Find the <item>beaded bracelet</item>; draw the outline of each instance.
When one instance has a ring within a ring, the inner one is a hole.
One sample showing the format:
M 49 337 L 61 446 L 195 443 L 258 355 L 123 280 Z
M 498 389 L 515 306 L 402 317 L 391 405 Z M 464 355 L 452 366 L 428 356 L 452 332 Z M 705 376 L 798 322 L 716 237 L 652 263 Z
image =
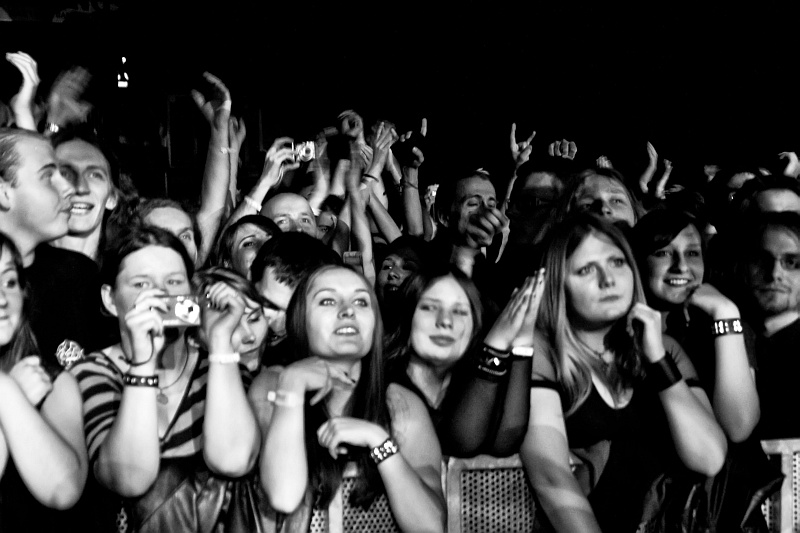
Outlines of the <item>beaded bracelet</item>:
M 731 334 L 743 334 L 743 329 L 742 324 L 739 318 L 731 319 L 714 320 L 712 327 L 712 331 L 715 337 Z
M 236 352 L 230 353 L 218 353 L 210 354 L 208 358 L 210 363 L 215 363 L 226 364 L 239 363 L 241 359 L 240 353 Z
M 647 375 L 654 388 L 659 392 L 663 391 L 675 384 L 683 379 L 682 375 L 674 360 L 668 352 L 663 357 L 656 362 L 648 363 L 647 368 Z
M 123 381 L 124 385 L 128 386 L 147 387 L 158 387 L 159 381 L 159 377 L 154 375 L 150 376 L 140 376 L 128 374 L 123 375 Z
M 387 438 L 381 445 L 373 448 L 370 452 L 370 457 L 374 462 L 377 465 L 398 452 L 399 450 L 398 446 L 393 442 L 391 438 Z

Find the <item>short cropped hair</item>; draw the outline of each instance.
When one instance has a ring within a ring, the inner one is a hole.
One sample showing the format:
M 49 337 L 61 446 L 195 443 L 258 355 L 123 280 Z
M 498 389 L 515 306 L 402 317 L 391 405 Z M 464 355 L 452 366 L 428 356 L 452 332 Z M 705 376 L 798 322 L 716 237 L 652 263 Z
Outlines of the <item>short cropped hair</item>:
M 251 266 L 251 279 L 254 284 L 258 283 L 262 280 L 266 268 L 273 267 L 277 280 L 295 288 L 303 279 L 323 265 L 341 265 L 342 261 L 338 254 L 332 250 L 319 240 L 304 233 L 296 232 L 290 232 L 277 235 L 263 245 L 259 251 Z

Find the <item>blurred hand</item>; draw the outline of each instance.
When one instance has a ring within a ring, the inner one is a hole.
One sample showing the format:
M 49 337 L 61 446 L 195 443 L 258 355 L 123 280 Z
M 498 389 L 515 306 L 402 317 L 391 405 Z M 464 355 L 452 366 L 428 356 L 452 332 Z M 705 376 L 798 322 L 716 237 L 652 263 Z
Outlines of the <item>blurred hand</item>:
M 468 246 L 477 249 L 491 245 L 492 241 L 497 233 L 501 232 L 508 223 L 507 217 L 496 207 L 491 209 L 484 209 L 470 216 L 467 225 L 465 238 Z
M 261 174 L 260 181 L 267 184 L 270 189 L 276 187 L 280 182 L 283 175 L 283 170 L 292 170 L 300 167 L 300 163 L 295 160 L 293 151 L 291 147 L 293 140 L 288 137 L 280 137 L 275 140 L 266 155 L 264 167 Z
M 643 352 L 643 356 L 650 362 L 654 362 L 660 359 L 666 354 L 663 342 L 662 329 L 661 314 L 643 303 L 636 303 L 629 312 L 627 318 L 627 325 L 628 333 L 633 337 L 636 346 L 640 346 Z
M 531 346 L 533 341 L 533 330 L 544 286 L 544 269 L 540 269 L 535 277 L 527 277 L 522 286 L 514 291 L 510 300 L 497 319 L 485 338 L 485 344 L 497 350 L 507 351 L 513 346 Z M 523 327 L 531 330 L 521 335 Z
M 246 302 L 236 289 L 223 282 L 218 282 L 207 289 L 205 301 L 207 311 L 203 316 L 203 322 L 202 326 L 209 344 L 209 352 L 228 351 L 232 348 L 232 338 L 246 307 Z
M 48 121 L 63 127 L 71 124 L 85 121 L 92 107 L 89 103 L 81 100 L 91 78 L 89 72 L 81 67 L 75 67 L 60 74 L 52 86 L 47 103 L 47 111 Z

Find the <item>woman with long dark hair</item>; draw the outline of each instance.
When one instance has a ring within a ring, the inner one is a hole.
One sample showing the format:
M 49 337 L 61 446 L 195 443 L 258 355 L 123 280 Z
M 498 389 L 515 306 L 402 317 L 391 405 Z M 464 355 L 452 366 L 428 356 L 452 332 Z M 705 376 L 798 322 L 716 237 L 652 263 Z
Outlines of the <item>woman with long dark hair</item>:
M 291 531 L 307 531 L 312 508 L 325 508 L 341 484 L 346 461 L 355 461 L 359 469 L 358 481 L 350 496 L 350 503 L 366 507 L 384 493 L 400 531 L 444 531 L 445 511 L 440 478 L 441 454 L 433 428 L 422 401 L 403 387 L 394 384 L 386 386 L 383 371 L 382 343 L 383 331 L 376 295 L 370 284 L 360 275 L 344 267 L 326 265 L 301 282 L 295 292 L 287 311 L 287 331 L 297 360 L 284 368 L 274 368 L 262 373 L 251 388 L 251 396 L 260 410 L 264 441 L 260 461 L 261 479 L 270 501 L 277 511 L 287 514 Z

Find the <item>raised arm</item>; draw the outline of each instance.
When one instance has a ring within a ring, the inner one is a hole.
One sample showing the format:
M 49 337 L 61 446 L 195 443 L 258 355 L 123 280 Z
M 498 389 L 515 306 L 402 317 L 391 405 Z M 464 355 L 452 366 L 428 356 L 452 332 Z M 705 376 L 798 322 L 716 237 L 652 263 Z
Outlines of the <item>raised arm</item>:
M 510 137 L 510 149 L 512 158 L 514 162 L 514 172 L 506 187 L 506 193 L 504 197 L 504 201 L 501 206 L 501 211 L 504 215 L 507 208 L 512 194 L 514 185 L 517 178 L 517 169 L 522 165 L 529 160 L 532 150 L 532 143 L 537 131 L 533 131 L 529 137 L 524 141 L 518 143 L 516 135 L 516 123 L 512 123 Z
M 284 170 L 298 169 L 299 163 L 295 162 L 293 152 L 290 146 L 292 139 L 287 137 L 280 137 L 275 140 L 266 154 L 265 163 L 261 175 L 255 185 L 233 212 L 226 223 L 226 228 L 244 216 L 259 213 L 265 198 L 269 192 L 280 184 Z
M 366 213 L 367 205 L 371 200 L 370 188 L 367 184 L 363 190 L 359 180 L 360 174 L 360 166 L 353 164 L 347 174 L 346 181 L 347 185 L 348 201 L 350 208 L 351 237 L 355 238 L 357 247 L 361 254 L 364 277 L 374 286 L 376 275 L 373 257 L 372 244 L 372 237 Z
M 208 98 L 197 90 L 192 90 L 192 98 L 210 126 L 210 136 L 201 191 L 201 203 L 197 218 L 201 234 L 201 248 L 198 255 L 198 264 L 203 264 L 208 256 L 225 212 L 230 180 L 230 150 L 229 123 L 232 103 L 230 93 L 221 80 L 207 72 L 203 74 L 210 88 Z
M 256 420 L 243 386 L 238 360 L 239 354 L 234 354 L 233 335 L 244 313 L 246 305 L 244 299 L 233 287 L 221 282 L 213 285 L 208 289 L 208 303 L 220 313 L 206 313 L 203 325 L 209 347 L 209 366 L 203 430 L 203 453 L 206 463 L 212 471 L 230 477 L 239 477 L 248 473 L 254 466 L 260 446 L 260 434 Z
M 425 227 L 419 185 L 419 169 L 424 161 L 423 151 L 417 146 L 412 144 L 410 148 L 410 157 L 406 160 L 400 162 L 403 166 L 403 180 L 402 185 L 405 221 L 405 234 L 422 237 L 425 233 Z M 414 142 L 414 135 L 410 131 L 399 138 L 401 145 Z M 420 133 L 421 138 L 425 138 L 427 134 L 427 119 L 423 118 Z
M 51 136 L 60 128 L 79 123 L 84 122 L 92 108 L 91 104 L 81 99 L 91 78 L 88 71 L 81 67 L 74 67 L 60 74 L 53 84 L 47 100 L 47 121 L 48 127 L 44 133 Z
M 84 437 L 81 397 L 74 376 L 62 371 L 53 384 L 42 368 L 38 357 L 27 357 L 16 364 L 9 374 L 0 373 L 0 423 L 7 448 L 22 479 L 34 497 L 45 506 L 57 509 L 71 508 L 80 498 L 87 478 L 88 462 Z M 35 408 L 44 399 L 40 413 Z
M 22 129 L 33 131 L 37 131 L 37 126 L 34 114 L 34 102 L 39 84 L 40 80 L 38 74 L 37 63 L 31 56 L 23 52 L 6 53 L 6 59 L 18 69 L 22 76 L 23 82 L 18 92 L 10 99 L 10 106 L 14 114 L 16 127 Z
M 243 118 L 231 117 L 229 121 L 228 135 L 229 139 L 229 154 L 230 175 L 228 191 L 231 210 L 238 204 L 238 174 L 240 158 L 240 153 L 246 137 L 246 125 Z
M 689 387 L 683 378 L 696 378 L 696 372 L 680 346 L 671 337 L 662 337 L 660 313 L 641 303 L 636 303 L 629 313 L 628 322 L 632 331 L 641 330 L 641 338 L 637 341 L 642 348 L 643 355 L 647 361 L 647 372 L 650 383 L 657 390 L 663 406 L 678 456 L 687 468 L 707 476 L 713 476 L 722 468 L 727 450 L 727 443 L 724 432 L 715 419 L 708 397 L 700 387 Z

